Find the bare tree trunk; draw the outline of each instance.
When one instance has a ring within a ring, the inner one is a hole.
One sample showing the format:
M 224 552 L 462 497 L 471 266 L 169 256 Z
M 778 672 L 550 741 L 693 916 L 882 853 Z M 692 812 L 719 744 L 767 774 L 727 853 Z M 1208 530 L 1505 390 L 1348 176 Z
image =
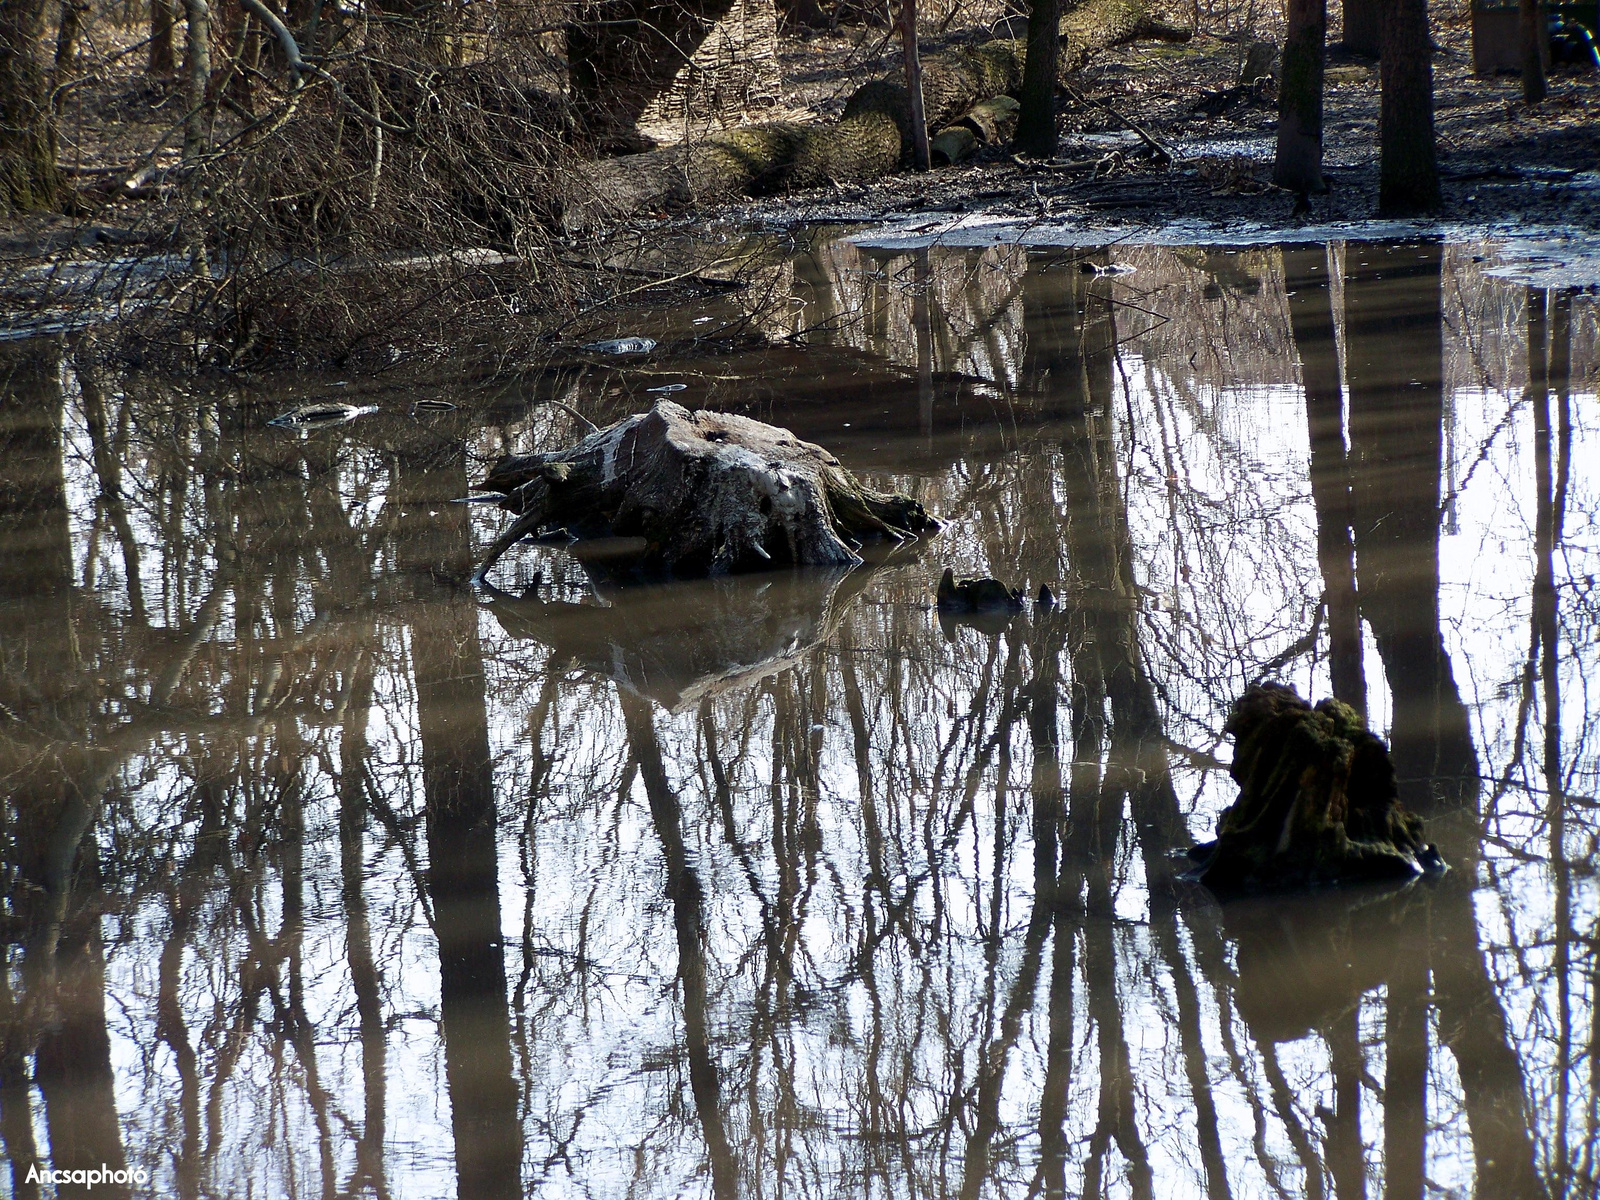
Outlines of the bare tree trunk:
M 1405 215 L 1430 211 L 1438 207 L 1440 197 L 1435 137 L 1431 41 L 1426 0 L 1391 0 L 1384 10 L 1380 113 L 1380 214 Z
M 150 40 L 148 52 L 148 73 L 161 78 L 171 77 L 175 70 L 174 26 L 177 20 L 176 0 L 150 0 Z
M 44 0 L 0 0 L 0 216 L 52 209 L 57 203 L 62 185 L 56 163 L 56 142 L 45 78 L 36 53 L 42 35 Z
M 1055 101 L 1059 55 L 1060 0 L 1032 0 L 1029 12 L 1026 55 L 1015 144 L 1022 153 L 1041 158 L 1053 157 L 1058 146 Z
M 921 64 L 918 49 L 916 25 L 916 0 L 901 0 L 900 19 L 909 106 L 911 152 L 914 170 L 927 171 L 931 165 L 922 82 Z
M 185 125 L 183 157 L 185 163 L 193 163 L 204 150 L 206 139 L 206 124 L 205 107 L 211 67 L 210 42 L 210 10 L 207 0 L 184 0 L 187 24 L 185 50 L 186 103 L 190 111 Z
M 89 4 L 84 0 L 63 0 L 58 25 L 54 57 L 54 71 L 52 79 L 53 93 L 73 78 L 72 68 L 84 16 L 89 10 Z
M 1343 9 L 1343 22 L 1342 45 L 1347 52 L 1378 59 L 1382 46 L 1382 25 L 1384 6 L 1383 0 L 1346 0 Z
M 1321 172 L 1323 144 L 1322 128 L 1324 58 L 1326 34 L 1326 0 L 1289 0 L 1287 30 L 1283 53 L 1274 183 L 1302 195 L 1326 190 Z
M 1543 0 L 1519 0 L 1519 27 L 1521 47 L 1522 91 L 1524 101 L 1530 104 L 1541 102 L 1547 96 L 1547 84 L 1545 72 L 1544 49 L 1546 14 Z

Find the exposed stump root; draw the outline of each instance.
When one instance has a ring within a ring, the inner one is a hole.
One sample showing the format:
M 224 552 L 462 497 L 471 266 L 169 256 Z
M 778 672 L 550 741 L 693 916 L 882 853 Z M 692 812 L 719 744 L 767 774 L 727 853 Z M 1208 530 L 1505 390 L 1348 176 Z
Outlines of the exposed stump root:
M 585 164 L 573 171 L 564 220 L 575 230 L 642 212 L 683 209 L 698 203 L 880 178 L 910 161 L 911 132 L 909 96 L 902 83 L 877 79 L 851 95 L 839 120 L 831 123 L 776 122 L 740 127 L 693 143 Z M 990 99 L 1021 90 L 1026 44 L 1023 40 L 997 39 L 923 60 L 924 104 L 928 128 L 936 134 Z M 1191 34 L 1151 16 L 1147 0 L 1087 0 L 1061 19 L 1060 71 L 1064 74 L 1077 70 L 1098 50 L 1139 38 L 1186 40 Z
M 1274 683 L 1251 687 L 1232 708 L 1224 730 L 1235 738 L 1236 750 L 1230 773 L 1241 789 L 1240 797 L 1219 819 L 1217 840 L 1192 852 L 1200 864 L 1191 876 L 1218 891 L 1253 890 L 1342 881 L 1407 878 L 1444 869 L 1434 848 L 1424 842 L 1422 820 L 1399 805 L 1394 769 L 1385 743 L 1367 730 L 1361 716 L 1340 701 L 1326 699 L 1313 708 L 1291 689 Z
M 904 495 L 881 493 L 862 484 L 825 449 L 797 438 L 790 431 L 737 415 L 706 411 L 693 413 L 670 401 L 659 401 L 653 409 L 595 432 L 573 447 L 545 454 L 505 457 L 491 471 L 483 487 L 504 494 L 503 506 L 519 517 L 491 546 L 478 573 L 480 579 L 518 539 L 558 528 L 577 538 L 630 542 L 623 557 L 632 572 L 686 576 L 720 575 L 779 566 L 854 566 L 862 561 L 856 550 L 868 538 L 903 540 L 941 527 L 916 500 Z

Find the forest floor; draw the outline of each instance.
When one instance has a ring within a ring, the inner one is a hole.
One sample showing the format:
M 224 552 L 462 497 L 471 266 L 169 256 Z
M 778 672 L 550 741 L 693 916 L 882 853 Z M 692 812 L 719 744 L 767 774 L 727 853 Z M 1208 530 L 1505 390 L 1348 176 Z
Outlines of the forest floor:
M 973 213 L 1028 220 L 1145 228 L 1175 221 L 1284 228 L 1372 218 L 1377 212 L 1379 88 L 1377 63 L 1330 46 L 1325 91 L 1325 195 L 1310 197 L 1309 211 L 1296 212 L 1296 197 L 1270 184 L 1276 127 L 1276 92 L 1269 88 L 1226 97 L 1237 82 L 1245 48 L 1241 41 L 1198 36 L 1186 44 L 1142 42 L 1107 51 L 1079 73 L 1062 105 L 1062 135 L 1055 161 L 1026 161 L 992 147 L 957 167 L 734 205 L 720 215 L 735 222 L 879 221 L 921 213 Z M 1600 231 L 1600 72 L 1553 68 L 1546 101 L 1525 105 L 1517 76 L 1479 77 L 1472 73 L 1470 28 L 1464 17 L 1436 24 L 1435 99 L 1443 198 L 1440 222 L 1480 225 L 1563 225 Z M 822 34 L 787 43 L 784 65 L 791 107 L 826 117 L 835 112 L 850 89 L 838 83 L 856 42 Z M 1129 121 L 1172 150 L 1175 162 L 1156 161 Z M 886 74 L 899 64 L 891 45 L 881 63 Z M 678 221 L 692 225 L 705 214 Z
M 1186 43 L 1140 42 L 1104 53 L 1075 75 L 1063 99 L 1059 153 L 1051 162 L 1018 159 L 1001 148 L 986 148 L 960 166 L 744 202 L 680 215 L 644 214 L 617 231 L 621 240 L 690 236 L 710 226 L 779 229 L 815 222 L 882 222 L 933 214 L 1138 230 L 1181 222 L 1202 227 L 1283 230 L 1372 218 L 1377 211 L 1379 86 L 1377 64 L 1330 47 L 1325 94 L 1325 173 L 1331 188 L 1297 212 L 1297 197 L 1270 184 L 1276 122 L 1275 91 L 1236 89 L 1246 39 L 1199 36 Z M 1557 226 L 1600 232 L 1600 73 L 1555 68 L 1547 100 L 1533 107 L 1522 103 L 1518 78 L 1474 76 L 1468 22 L 1436 10 L 1436 115 L 1443 193 L 1439 222 L 1500 227 Z M 126 50 L 119 67 L 72 84 L 61 108 L 61 158 L 81 198 L 68 214 L 0 224 L 0 267 L 38 260 L 45 255 L 149 241 L 139 192 L 104 198 L 177 119 L 175 94 L 150 82 Z M 885 29 L 845 29 L 786 37 L 780 47 L 786 90 L 779 116 L 830 120 L 863 80 L 899 71 L 898 47 Z M 1131 122 L 1172 152 L 1171 162 L 1152 156 Z M 971 32 L 928 39 L 927 52 L 977 35 Z M 176 160 L 175 144 L 157 155 Z M 1329 34 L 1337 37 L 1336 4 Z

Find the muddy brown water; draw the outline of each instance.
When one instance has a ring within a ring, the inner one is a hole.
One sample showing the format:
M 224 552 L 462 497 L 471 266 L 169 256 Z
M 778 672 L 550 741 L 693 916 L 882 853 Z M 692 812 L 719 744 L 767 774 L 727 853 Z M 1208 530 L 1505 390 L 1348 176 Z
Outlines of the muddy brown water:
M 1595 1194 L 1600 1030 L 1596 993 L 1596 648 L 1600 433 L 1594 300 L 1502 277 L 1491 242 L 874 250 L 831 230 L 769 257 L 756 287 L 646 320 L 658 351 L 485 384 L 292 380 L 222 390 L 110 373 L 68 339 L 5 346 L 0 511 L 0 929 L 0 1124 L 10 1196 L 836 1196 L 1575 1197 Z M 608 420 L 660 397 L 751 411 L 826 444 L 873 481 L 914 492 L 949 522 L 944 534 L 855 569 L 629 587 L 596 581 L 561 543 L 521 545 L 477 591 L 465 582 L 500 515 L 452 503 L 497 453 L 561 441 L 572 427 L 550 398 Z M 1364 702 L 1452 870 L 1441 881 L 1222 902 L 1176 879 L 1177 857 L 1233 798 L 1222 726 L 1230 699 L 1261 675 Z M 1061 606 L 986 627 L 940 624 L 930 602 L 942 566 L 1055 591 Z M 332 397 L 378 410 L 304 435 L 266 425 L 296 405 Z M 38 1172 L 102 1168 L 149 1181 L 48 1184 Z M 732 353 L 715 335 L 730 325 L 790 340 Z

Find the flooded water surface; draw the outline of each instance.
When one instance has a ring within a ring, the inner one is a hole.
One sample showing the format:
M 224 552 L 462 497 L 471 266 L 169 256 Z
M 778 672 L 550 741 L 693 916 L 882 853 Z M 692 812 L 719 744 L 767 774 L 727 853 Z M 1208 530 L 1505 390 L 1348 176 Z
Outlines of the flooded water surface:
M 537 374 L 414 386 L 325 379 L 214 387 L 109 371 L 83 335 L 0 347 L 0 886 L 0 1130 L 10 1197 L 1125 1197 L 1593 1197 L 1600 1102 L 1596 852 L 1600 408 L 1595 298 L 1499 274 L 1502 248 L 1484 241 L 1229 246 L 883 248 L 832 229 L 765 249 L 749 287 L 587 338 L 649 335 L 648 353 L 584 352 Z M 521 543 L 476 587 L 472 565 L 508 519 L 491 506 L 455 504 L 501 453 L 559 446 L 582 432 L 568 408 L 603 424 L 661 400 L 747 412 L 823 444 L 876 486 L 910 492 L 947 522 L 942 534 L 842 570 L 622 586 L 561 540 Z M 1260 677 L 1363 704 L 1451 870 L 1439 880 L 1222 901 L 1177 876 L 1235 794 L 1223 724 L 1233 698 Z M 1056 596 L 1010 619 L 941 622 L 932 591 L 944 566 Z M 104 1167 L 129 1183 L 42 1176 Z

